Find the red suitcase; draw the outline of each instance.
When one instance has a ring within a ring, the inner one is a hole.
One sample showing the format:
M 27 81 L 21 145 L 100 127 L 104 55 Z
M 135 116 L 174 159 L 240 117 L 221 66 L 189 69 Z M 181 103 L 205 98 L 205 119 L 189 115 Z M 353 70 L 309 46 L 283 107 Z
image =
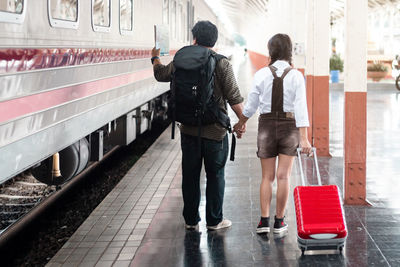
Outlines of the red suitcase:
M 302 251 L 302 256 L 306 250 L 318 250 L 333 249 L 342 251 L 347 237 L 347 229 L 339 191 L 337 185 L 321 185 L 321 179 L 319 171 L 317 157 L 315 148 L 313 148 L 315 167 L 318 180 L 318 186 L 305 186 L 305 182 L 301 159 L 300 149 L 297 150 L 298 155 L 299 169 L 303 186 L 297 186 L 294 190 L 294 198 L 298 237 L 298 246 Z

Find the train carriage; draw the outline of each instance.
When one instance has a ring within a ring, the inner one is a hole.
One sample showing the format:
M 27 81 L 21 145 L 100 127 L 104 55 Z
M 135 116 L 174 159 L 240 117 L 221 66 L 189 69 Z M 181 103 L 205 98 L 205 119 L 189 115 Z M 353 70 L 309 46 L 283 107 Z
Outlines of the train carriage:
M 103 141 L 113 145 L 126 145 L 133 141 L 137 135 L 149 129 L 154 115 L 165 111 L 169 85 L 157 83 L 153 77 L 152 66 L 149 59 L 154 42 L 153 25 L 158 24 L 168 24 L 170 29 L 170 55 L 161 60 L 168 63 L 177 49 L 191 42 L 191 28 L 196 20 L 207 19 L 217 24 L 222 33 L 223 29 L 216 16 L 203 0 L 13 0 L 0 0 L 0 184 L 47 159 L 61 150 L 61 168 L 64 172 L 62 181 L 53 181 L 60 184 L 83 170 L 89 161 L 101 159 Z M 220 44 L 221 48 L 229 39 L 225 38 Z

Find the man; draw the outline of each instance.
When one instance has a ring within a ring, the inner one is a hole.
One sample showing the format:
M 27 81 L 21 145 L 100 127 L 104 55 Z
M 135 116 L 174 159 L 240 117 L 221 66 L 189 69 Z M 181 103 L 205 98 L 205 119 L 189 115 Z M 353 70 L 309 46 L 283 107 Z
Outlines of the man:
M 188 125 L 180 125 L 181 137 L 182 161 L 182 189 L 184 204 L 183 214 L 185 221 L 185 225 L 186 229 L 197 229 L 200 218 L 198 209 L 199 207 L 201 194 L 200 187 L 200 175 L 203 159 L 204 162 L 207 180 L 206 189 L 206 216 L 207 228 L 210 230 L 216 230 L 226 228 L 231 226 L 231 221 L 223 218 L 223 201 L 225 184 L 224 175 L 224 170 L 228 154 L 228 142 L 227 129 L 218 123 L 202 125 L 200 132 L 198 126 Z M 215 77 L 213 89 L 213 96 L 219 107 L 227 115 L 226 101 L 227 101 L 239 119 L 241 115 L 243 107 L 243 100 L 236 82 L 231 64 L 225 57 L 217 61 L 215 68 Z M 214 46 L 218 37 L 218 31 L 215 25 L 208 21 L 198 21 L 192 30 L 193 38 L 193 45 L 205 47 L 211 50 Z M 166 65 L 162 65 L 159 57 L 160 53 L 159 49 L 152 48 L 152 58 L 154 74 L 157 81 L 164 82 L 171 82 L 171 76 L 175 70 L 173 62 Z M 237 131 L 238 138 L 245 130 L 245 126 Z M 212 50 L 213 55 L 217 54 Z

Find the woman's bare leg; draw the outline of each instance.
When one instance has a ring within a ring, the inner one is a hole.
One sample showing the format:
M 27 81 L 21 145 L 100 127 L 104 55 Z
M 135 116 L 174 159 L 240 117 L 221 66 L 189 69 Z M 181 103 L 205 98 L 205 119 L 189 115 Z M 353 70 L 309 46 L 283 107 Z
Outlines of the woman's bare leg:
M 294 156 L 290 156 L 282 154 L 279 154 L 278 158 L 277 179 L 277 183 L 276 206 L 276 218 L 283 218 L 285 211 L 289 194 L 289 188 L 290 184 L 289 182 L 291 174 L 293 162 L 294 162 Z
M 275 177 L 276 157 L 272 158 L 260 159 L 261 161 L 262 173 L 262 180 L 260 186 L 260 196 L 261 216 L 264 217 L 269 217 L 270 212 L 269 212 L 271 200 L 272 198 L 272 185 Z

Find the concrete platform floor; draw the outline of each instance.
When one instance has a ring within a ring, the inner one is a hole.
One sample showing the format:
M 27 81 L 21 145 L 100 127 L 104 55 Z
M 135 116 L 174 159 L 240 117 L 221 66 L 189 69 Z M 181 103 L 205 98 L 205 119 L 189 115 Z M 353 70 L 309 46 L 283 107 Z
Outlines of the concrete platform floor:
M 238 141 L 235 162 L 227 162 L 224 216 L 234 222 L 231 228 L 219 231 L 207 231 L 204 220 L 205 202 L 203 197 L 200 208 L 202 219 L 199 231 L 186 231 L 181 213 L 182 204 L 179 142 L 169 139 L 169 129 L 164 133 L 107 198 L 99 206 L 47 266 L 400 266 L 400 196 L 399 192 L 400 166 L 400 97 L 397 89 L 372 89 L 368 94 L 368 138 L 367 195 L 373 207 L 344 206 L 349 235 L 342 255 L 331 251 L 310 254 L 303 257 L 297 245 L 295 219 L 292 193 L 289 200 L 286 217 L 290 228 L 284 236 L 269 235 L 258 235 L 254 232 L 260 216 L 259 199 L 259 188 L 261 169 L 256 153 L 257 116 L 249 121 L 245 137 Z M 336 184 L 343 189 L 343 91 L 339 89 L 331 89 L 330 124 L 332 158 L 319 158 L 323 184 Z M 247 95 L 252 75 L 252 69 L 247 59 L 233 61 L 243 95 Z M 301 182 L 296 165 L 293 170 L 291 190 Z M 308 181 L 316 184 L 311 165 L 307 165 Z M 205 178 L 203 174 L 201 187 L 204 193 Z M 272 212 L 275 208 L 275 200 L 273 196 Z

